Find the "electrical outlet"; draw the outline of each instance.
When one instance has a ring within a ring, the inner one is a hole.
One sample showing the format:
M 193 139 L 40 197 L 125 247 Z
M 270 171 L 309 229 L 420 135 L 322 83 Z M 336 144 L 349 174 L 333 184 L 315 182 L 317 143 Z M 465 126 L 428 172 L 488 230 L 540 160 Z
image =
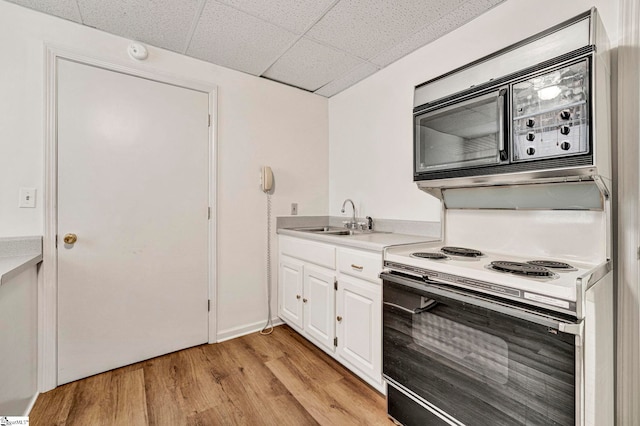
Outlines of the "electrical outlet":
M 19 208 L 35 208 L 36 190 L 35 188 L 20 188 L 19 195 Z
M 298 213 L 298 204 L 296 203 L 291 203 L 291 215 L 297 215 Z

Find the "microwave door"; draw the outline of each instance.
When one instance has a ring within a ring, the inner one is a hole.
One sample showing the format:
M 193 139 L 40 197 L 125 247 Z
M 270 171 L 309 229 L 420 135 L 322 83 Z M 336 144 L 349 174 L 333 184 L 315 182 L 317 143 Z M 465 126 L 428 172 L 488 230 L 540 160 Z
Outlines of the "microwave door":
M 505 101 L 507 90 L 503 88 L 492 92 L 446 106 L 415 115 L 415 169 L 417 174 L 439 171 L 494 165 L 506 160 L 504 127 L 506 110 Z

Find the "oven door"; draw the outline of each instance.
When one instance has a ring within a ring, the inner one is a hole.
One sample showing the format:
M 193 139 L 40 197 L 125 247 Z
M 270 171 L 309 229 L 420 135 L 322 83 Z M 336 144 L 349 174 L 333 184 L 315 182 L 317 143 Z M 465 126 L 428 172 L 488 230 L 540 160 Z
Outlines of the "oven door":
M 505 145 L 507 104 L 507 88 L 500 88 L 487 93 L 477 94 L 449 104 L 445 106 L 425 109 L 417 108 L 414 114 L 414 139 L 415 175 L 424 178 L 434 174 L 438 175 L 446 171 L 493 165 L 509 162 Z
M 580 348 L 583 337 L 580 325 L 498 302 L 477 294 L 461 291 L 431 282 L 423 282 L 383 272 L 383 373 L 390 386 L 388 401 L 389 415 L 405 425 L 418 424 L 521 425 L 579 425 L 581 400 L 579 386 L 582 368 Z

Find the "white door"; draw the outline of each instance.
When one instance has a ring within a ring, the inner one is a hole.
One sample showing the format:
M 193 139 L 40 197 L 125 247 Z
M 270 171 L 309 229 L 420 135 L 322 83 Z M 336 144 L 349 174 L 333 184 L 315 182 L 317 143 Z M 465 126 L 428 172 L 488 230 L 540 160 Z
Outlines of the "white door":
M 208 97 L 205 93 L 64 60 L 58 60 L 58 101 L 58 384 L 64 383 L 208 341 L 208 209 L 209 177 Z M 63 242 L 64 234 L 77 234 L 77 242 L 68 245 Z
M 338 285 L 336 315 L 341 319 L 337 322 L 338 352 L 340 357 L 379 383 L 381 379 L 382 325 L 381 320 L 382 312 L 381 289 L 380 285 L 354 278 L 341 276 Z
M 334 287 L 335 275 L 333 271 L 327 269 L 305 265 L 304 270 L 304 293 L 303 297 L 304 309 L 304 330 L 307 335 L 333 352 L 335 349 L 334 343 L 335 331 L 335 292 Z

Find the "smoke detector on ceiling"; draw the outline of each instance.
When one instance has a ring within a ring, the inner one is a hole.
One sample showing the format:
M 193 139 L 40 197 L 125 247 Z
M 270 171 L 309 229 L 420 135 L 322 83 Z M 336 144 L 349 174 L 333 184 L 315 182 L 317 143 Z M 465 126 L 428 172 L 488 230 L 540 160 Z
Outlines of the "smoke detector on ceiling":
M 147 48 L 143 45 L 139 43 L 131 43 L 128 47 L 128 53 L 130 57 L 136 60 L 142 61 L 148 59 L 148 52 Z

